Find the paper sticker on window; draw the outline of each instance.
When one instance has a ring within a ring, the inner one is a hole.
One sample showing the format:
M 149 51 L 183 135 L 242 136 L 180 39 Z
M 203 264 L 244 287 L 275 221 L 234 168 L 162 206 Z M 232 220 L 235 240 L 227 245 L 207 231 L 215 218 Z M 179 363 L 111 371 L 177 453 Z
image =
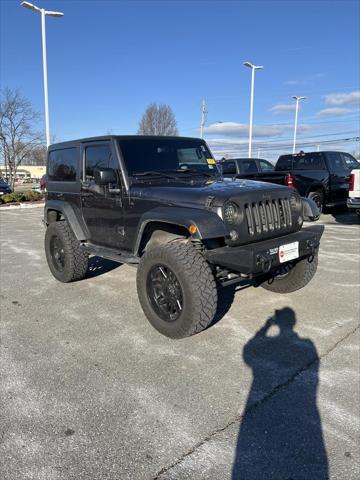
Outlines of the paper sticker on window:
M 209 165 L 215 165 L 216 163 L 215 159 L 209 158 L 208 157 L 207 162 Z

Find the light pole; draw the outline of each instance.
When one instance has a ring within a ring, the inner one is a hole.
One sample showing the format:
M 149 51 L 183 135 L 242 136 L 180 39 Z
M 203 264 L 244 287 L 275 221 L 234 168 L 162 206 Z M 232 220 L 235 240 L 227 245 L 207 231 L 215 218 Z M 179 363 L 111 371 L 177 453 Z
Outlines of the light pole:
M 206 116 L 208 112 L 207 109 L 207 107 L 205 99 L 202 100 L 201 115 L 201 124 L 200 133 L 200 137 L 203 138 L 203 132 L 206 120 Z
M 296 100 L 295 117 L 294 131 L 293 148 L 293 154 L 295 153 L 296 145 L 297 128 L 298 118 L 299 101 L 306 98 L 305 96 L 292 96 L 292 98 Z
M 250 114 L 249 135 L 249 142 L 248 153 L 248 157 L 251 158 L 252 146 L 252 142 L 253 112 L 254 90 L 254 86 L 255 70 L 262 69 L 263 69 L 263 66 L 256 66 L 250 62 L 244 62 L 243 65 L 252 69 L 251 78 L 251 89 L 250 110 Z
M 26 1 L 21 2 L 21 6 L 37 12 L 41 14 L 42 40 L 43 71 L 44 91 L 45 117 L 46 144 L 48 148 L 50 144 L 50 133 L 49 118 L 48 95 L 47 67 L 46 44 L 45 19 L 46 16 L 61 17 L 64 15 L 62 12 L 52 11 L 47 11 L 32 4 Z

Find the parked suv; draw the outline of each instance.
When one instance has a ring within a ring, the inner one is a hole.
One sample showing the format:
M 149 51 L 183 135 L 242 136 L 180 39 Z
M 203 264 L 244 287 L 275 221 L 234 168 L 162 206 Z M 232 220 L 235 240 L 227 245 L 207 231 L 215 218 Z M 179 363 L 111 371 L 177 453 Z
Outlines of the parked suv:
M 47 198 L 44 212 L 46 257 L 51 271 L 55 278 L 63 282 L 83 279 L 87 273 L 89 255 L 96 255 L 120 262 L 137 265 L 137 291 L 142 308 L 150 323 L 163 334 L 173 338 L 181 338 L 201 331 L 212 323 L 217 307 L 217 288 L 242 280 L 252 281 L 268 290 L 279 293 L 288 293 L 304 287 L 313 277 L 317 268 L 319 243 L 323 230 L 322 226 L 303 227 L 303 220 L 317 218 L 318 212 L 315 202 L 302 198 L 294 189 L 255 181 L 224 179 L 218 171 L 215 161 L 205 141 L 195 138 L 130 136 L 109 136 L 72 141 L 49 146 L 47 166 Z

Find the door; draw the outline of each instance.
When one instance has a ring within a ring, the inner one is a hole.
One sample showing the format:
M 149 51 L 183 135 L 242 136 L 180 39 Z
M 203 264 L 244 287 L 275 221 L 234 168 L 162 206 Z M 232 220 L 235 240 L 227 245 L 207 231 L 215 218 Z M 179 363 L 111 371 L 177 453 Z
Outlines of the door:
M 90 242 L 99 245 L 114 248 L 121 248 L 123 241 L 124 234 L 123 219 L 123 207 L 122 188 L 120 174 L 120 166 L 115 152 L 110 141 L 107 142 L 83 144 L 82 149 L 83 168 L 82 171 L 81 194 L 82 214 L 90 235 Z M 113 168 L 117 179 L 117 183 L 103 186 L 97 185 L 94 180 L 94 169 Z
M 330 187 L 331 191 L 330 195 L 331 197 L 330 202 L 339 203 L 345 202 L 348 195 L 350 173 L 342 159 L 342 154 L 339 152 L 327 152 L 326 155 L 328 167 L 330 174 Z

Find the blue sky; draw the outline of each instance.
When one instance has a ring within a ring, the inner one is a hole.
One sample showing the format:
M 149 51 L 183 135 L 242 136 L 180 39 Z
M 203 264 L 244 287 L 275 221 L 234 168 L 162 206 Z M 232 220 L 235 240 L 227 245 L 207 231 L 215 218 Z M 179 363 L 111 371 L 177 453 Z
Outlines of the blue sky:
M 47 43 L 51 132 L 60 140 L 110 133 L 126 134 L 136 133 L 138 122 L 146 106 L 152 101 L 168 103 L 176 113 L 180 135 L 199 136 L 201 99 L 205 96 L 208 107 L 207 127 L 204 135 L 216 153 L 245 154 L 249 114 L 250 70 L 243 66 L 244 61 L 249 60 L 265 68 L 255 74 L 254 148 L 261 147 L 261 156 L 273 159 L 291 143 L 294 114 L 292 95 L 306 95 L 299 116 L 299 146 L 312 150 L 321 142 L 339 138 L 351 138 L 359 135 L 360 61 L 359 33 L 360 3 L 356 1 L 216 1 L 175 1 L 39 0 L 38 4 L 49 10 L 62 10 L 66 15 L 62 18 L 47 18 Z M 43 95 L 40 15 L 20 7 L 20 1 L 1 0 L 1 85 L 20 89 L 39 111 L 43 112 Z M 340 142 L 325 148 L 359 150 L 357 142 Z

